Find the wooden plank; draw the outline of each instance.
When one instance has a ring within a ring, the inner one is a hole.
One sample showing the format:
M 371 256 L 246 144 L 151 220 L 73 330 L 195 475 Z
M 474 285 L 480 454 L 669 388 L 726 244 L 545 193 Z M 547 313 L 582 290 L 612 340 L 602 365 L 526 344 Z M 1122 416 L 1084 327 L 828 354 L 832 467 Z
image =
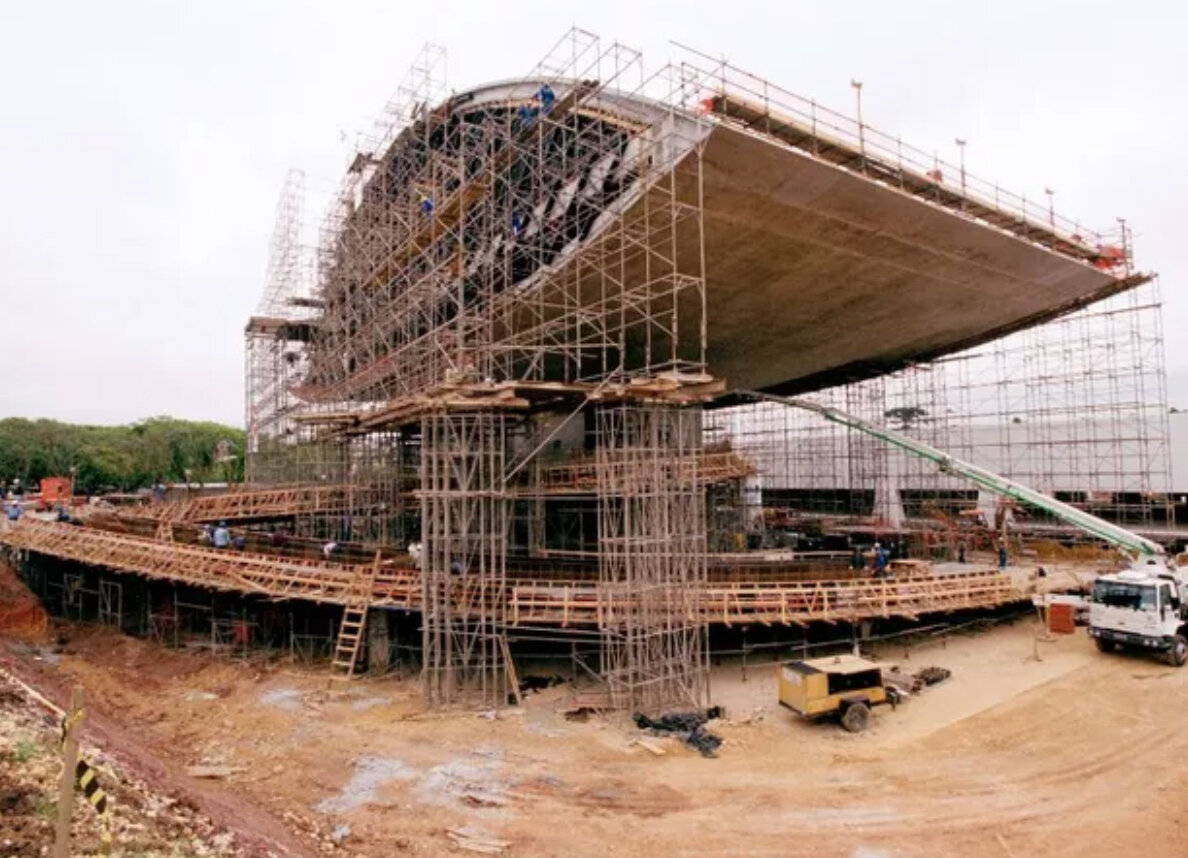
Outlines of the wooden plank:
M 499 637 L 499 642 L 505 663 L 507 678 L 511 686 L 512 692 L 517 706 L 522 705 L 523 699 L 520 690 L 520 685 L 517 672 L 510 651 L 507 641 L 506 635 L 502 634 Z

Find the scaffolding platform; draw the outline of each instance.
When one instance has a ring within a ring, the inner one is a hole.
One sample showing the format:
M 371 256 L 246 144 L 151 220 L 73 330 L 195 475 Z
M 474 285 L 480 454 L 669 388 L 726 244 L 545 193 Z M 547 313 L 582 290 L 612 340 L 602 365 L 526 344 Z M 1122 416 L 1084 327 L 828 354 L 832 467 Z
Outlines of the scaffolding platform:
M 275 600 L 300 600 L 324 604 L 351 605 L 361 566 L 280 558 L 225 549 L 204 548 L 84 527 L 26 519 L 0 533 L 0 545 L 172 583 Z M 421 586 L 417 574 L 385 563 L 376 574 L 371 602 L 372 606 L 412 607 Z
M 129 517 L 181 523 L 211 523 L 219 521 L 264 521 L 284 518 L 302 514 L 345 512 L 379 502 L 367 488 L 342 485 L 309 484 L 270 487 L 195 498 L 178 502 L 155 504 L 136 509 Z
M 372 572 L 371 565 L 302 561 L 173 543 L 71 525 L 27 520 L 0 533 L 0 545 L 183 585 L 278 600 L 297 600 L 345 606 L 359 605 L 358 582 Z M 993 607 L 1030 600 L 1035 580 L 988 569 L 958 573 L 922 574 L 883 579 L 708 582 L 685 604 L 691 615 L 681 619 L 716 624 L 806 625 L 812 623 L 854 622 L 891 617 L 918 619 L 924 615 Z M 507 605 L 507 628 L 535 626 L 612 628 L 639 596 L 600 582 L 540 581 L 510 584 L 502 595 L 474 587 L 460 577 L 450 580 L 439 581 L 455 615 L 481 616 L 491 608 L 478 603 L 490 599 Z M 423 580 L 419 571 L 400 567 L 388 561 L 375 568 L 369 606 L 421 611 Z
M 914 620 L 926 615 L 973 609 L 987 609 L 1028 599 L 1010 576 L 994 571 L 979 571 L 960 574 L 881 579 L 861 578 L 851 580 L 708 584 L 695 604 L 705 622 L 727 626 L 748 624 L 805 626 L 811 623 L 857 622 L 874 619 L 901 618 Z M 616 612 L 626 609 L 631 598 L 629 593 L 608 601 L 597 586 L 545 582 L 512 586 L 509 605 L 510 625 L 600 626 L 613 622 Z

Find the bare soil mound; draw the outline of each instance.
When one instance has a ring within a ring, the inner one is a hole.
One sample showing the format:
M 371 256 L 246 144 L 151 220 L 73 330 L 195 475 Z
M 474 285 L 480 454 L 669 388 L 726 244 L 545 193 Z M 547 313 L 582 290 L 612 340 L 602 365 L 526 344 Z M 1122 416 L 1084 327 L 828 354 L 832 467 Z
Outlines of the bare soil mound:
M 33 643 L 43 643 L 49 641 L 49 619 L 39 600 L 30 592 L 11 567 L 0 562 L 0 635 Z

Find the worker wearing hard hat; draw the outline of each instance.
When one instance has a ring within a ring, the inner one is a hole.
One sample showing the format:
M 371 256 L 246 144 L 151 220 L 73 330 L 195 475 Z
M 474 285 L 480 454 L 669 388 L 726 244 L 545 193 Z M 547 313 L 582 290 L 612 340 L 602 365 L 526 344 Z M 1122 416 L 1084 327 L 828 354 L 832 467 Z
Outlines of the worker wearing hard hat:
M 874 571 L 875 577 L 883 577 L 886 572 L 889 559 L 889 555 L 887 551 L 880 543 L 876 543 L 874 553 Z

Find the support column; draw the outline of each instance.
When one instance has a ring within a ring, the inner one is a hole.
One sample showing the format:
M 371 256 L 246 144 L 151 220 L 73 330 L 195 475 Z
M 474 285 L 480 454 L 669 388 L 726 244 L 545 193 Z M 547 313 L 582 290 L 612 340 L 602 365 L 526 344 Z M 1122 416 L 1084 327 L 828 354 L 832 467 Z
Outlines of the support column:
M 423 676 L 426 699 L 431 706 L 443 706 L 469 699 L 487 707 L 505 706 L 508 688 L 501 636 L 505 628 L 506 562 L 508 532 L 508 501 L 505 489 L 506 437 L 503 415 L 494 412 L 440 413 L 422 419 L 421 477 L 423 562 Z
M 623 404 L 599 410 L 597 450 L 600 550 L 600 591 L 603 651 L 602 669 L 614 706 L 654 714 L 672 706 L 703 706 L 708 700 L 708 655 L 705 623 L 697 602 L 706 584 L 705 488 L 699 477 L 702 431 L 701 408 Z
M 383 609 L 371 608 L 368 612 L 366 624 L 367 634 L 368 672 L 374 675 L 380 675 L 385 673 L 389 670 L 391 653 L 389 623 L 389 612 Z

